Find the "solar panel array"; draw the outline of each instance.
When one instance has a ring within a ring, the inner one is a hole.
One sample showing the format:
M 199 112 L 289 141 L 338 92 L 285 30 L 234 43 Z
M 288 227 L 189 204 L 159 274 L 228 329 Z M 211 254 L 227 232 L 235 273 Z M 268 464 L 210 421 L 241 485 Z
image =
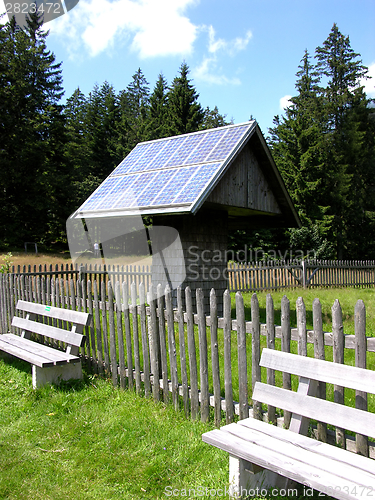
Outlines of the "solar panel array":
M 138 208 L 153 209 L 159 207 L 171 207 L 183 204 L 194 204 L 200 195 L 220 172 L 227 158 L 240 143 L 254 122 L 250 122 L 245 124 L 230 126 L 138 144 L 80 208 L 78 212 L 90 212 Z

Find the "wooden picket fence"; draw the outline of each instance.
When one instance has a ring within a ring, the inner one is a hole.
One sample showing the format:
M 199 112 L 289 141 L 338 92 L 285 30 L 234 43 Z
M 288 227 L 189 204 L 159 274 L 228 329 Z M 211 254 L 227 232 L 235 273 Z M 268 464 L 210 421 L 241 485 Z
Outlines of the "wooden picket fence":
M 126 283 L 101 282 L 101 299 L 97 281 L 52 279 L 48 277 L 0 274 L 0 325 L 2 333 L 12 330 L 11 323 L 17 299 L 33 301 L 49 305 L 90 312 L 93 321 L 86 331 L 86 343 L 80 352 L 89 370 L 111 378 L 114 384 L 166 402 L 171 401 L 177 409 L 180 405 L 191 419 L 209 420 L 211 406 L 215 423 L 218 427 L 224 417 L 226 423 L 249 417 L 275 419 L 275 409 L 248 405 L 255 382 L 262 379 L 289 389 L 298 382 L 286 373 L 281 380 L 270 370 L 262 373 L 259 364 L 262 347 L 275 348 L 305 356 L 309 355 L 343 364 L 350 351 L 354 354 L 352 363 L 359 367 L 374 369 L 375 337 L 366 336 L 366 315 L 364 303 L 359 299 L 355 307 L 355 335 L 344 335 L 341 307 L 337 299 L 332 308 L 332 332 L 323 332 L 321 304 L 317 298 L 313 304 L 313 332 L 306 329 L 306 307 L 301 297 L 296 302 L 297 328 L 291 328 L 289 300 L 284 296 L 281 303 L 281 326 L 275 326 L 273 299 L 268 293 L 266 308 L 266 323 L 261 325 L 258 298 L 254 293 L 251 300 L 251 321 L 246 320 L 243 296 L 239 291 L 235 296 L 235 317 L 232 318 L 231 296 L 228 290 L 224 293 L 224 317 L 218 317 L 215 290 L 211 289 L 209 316 L 203 312 L 203 290 L 196 290 L 197 312 L 193 311 L 191 289 L 177 290 L 177 309 L 173 311 L 171 292 L 167 288 L 164 296 L 160 284 L 156 289 L 151 286 L 147 294 L 143 283 L 131 285 L 130 295 Z M 374 447 L 347 436 L 346 445 L 350 449 L 375 456 Z M 317 423 L 316 433 L 323 442 L 335 438 L 324 424 Z M 367 409 L 367 395 L 355 395 L 355 405 L 362 409 Z M 319 397 L 331 399 L 334 391 L 321 385 Z M 287 412 L 277 417 L 278 424 L 288 426 L 291 416 Z M 343 389 L 334 387 L 335 398 L 344 398 Z M 186 306 L 183 310 L 183 295 Z
M 367 287 L 375 285 L 375 261 L 335 261 L 302 260 L 298 261 L 279 261 L 244 263 L 228 263 L 228 286 L 231 291 L 250 291 L 273 290 L 301 287 Z
M 228 288 L 231 292 L 236 291 L 250 291 L 275 290 L 302 287 L 364 287 L 375 286 L 375 261 L 336 261 L 298 260 L 296 261 L 278 261 L 243 263 L 229 263 L 227 268 L 228 282 Z M 142 281 L 147 289 L 150 287 L 152 275 L 150 266 L 89 265 L 83 266 L 69 264 L 56 266 L 49 265 L 29 266 L 13 266 L 10 270 L 12 274 L 32 276 L 42 276 L 56 279 L 71 278 L 75 281 L 84 278 L 91 281 L 98 281 L 99 297 L 101 292 L 101 282 L 107 283 L 109 279 L 114 283 L 119 280 L 121 287 L 123 282 L 127 282 L 129 290 L 132 282 L 136 282 L 137 294 Z

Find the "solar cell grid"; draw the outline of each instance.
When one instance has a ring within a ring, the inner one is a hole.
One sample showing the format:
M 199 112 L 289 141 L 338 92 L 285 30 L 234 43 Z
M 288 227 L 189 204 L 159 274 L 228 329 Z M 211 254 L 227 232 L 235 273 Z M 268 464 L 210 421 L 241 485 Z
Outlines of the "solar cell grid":
M 194 135 L 187 137 L 183 144 L 176 151 L 166 163 L 166 166 L 181 166 L 185 164 L 186 159 L 194 150 L 204 138 L 204 134 L 197 134 L 199 135 Z
M 226 130 L 216 130 L 206 134 L 204 138 L 201 142 L 188 158 L 186 159 L 185 163 L 186 165 L 203 162 L 216 143 L 224 134 Z
M 195 167 L 185 167 L 177 170 L 177 172 L 175 175 L 158 195 L 152 201 L 153 206 L 170 204 L 174 197 L 176 197 L 176 193 L 180 192 L 188 181 L 194 174 L 196 171 Z
M 111 175 L 118 175 L 126 173 L 129 171 L 130 167 L 135 166 L 142 155 L 146 152 L 150 145 L 148 144 L 138 144 L 124 159 L 112 173 Z
M 237 128 L 229 129 L 219 143 L 216 144 L 215 147 L 207 158 L 207 161 L 221 160 L 225 159 L 243 135 L 248 127 L 235 127 Z
M 138 206 L 149 206 L 154 205 L 153 201 L 163 189 L 169 181 L 173 178 L 177 171 L 173 169 L 174 170 L 165 170 L 157 172 L 153 178 L 152 182 L 148 184 L 146 188 L 140 194 L 136 196 Z
M 150 168 L 150 165 L 153 161 L 155 157 L 157 157 L 165 146 L 165 141 L 158 141 L 153 143 L 149 143 L 149 146 L 145 152 L 135 165 L 127 170 L 127 172 L 133 172 L 146 170 Z
M 108 177 L 99 187 L 86 201 L 82 206 L 82 210 L 92 210 L 96 208 L 101 203 L 111 190 L 115 186 L 117 182 L 117 178 Z
M 151 183 L 156 175 L 156 172 L 148 172 L 150 173 L 143 174 L 137 173 L 139 174 L 128 176 L 124 176 L 130 178 L 131 180 L 126 189 L 119 196 L 117 200 L 113 203 L 113 208 L 125 208 L 135 206 L 137 202 L 137 195 L 145 188 Z
M 159 155 L 152 161 L 150 163 L 148 168 L 153 169 L 158 169 L 166 166 L 169 158 L 173 155 L 175 151 L 179 149 L 186 140 L 185 135 L 180 137 L 171 139 L 167 141 L 163 141 L 165 145 L 163 149 Z
M 120 176 L 115 178 L 117 182 L 112 186 L 112 187 L 105 199 L 100 203 L 100 209 L 113 208 L 116 204 L 117 201 L 121 196 L 129 187 L 134 180 L 133 176 Z
M 215 171 L 220 167 L 221 163 L 217 163 L 213 164 L 209 164 L 201 166 L 198 171 L 196 171 L 195 175 L 190 178 L 178 195 L 173 198 L 172 203 L 193 203 L 203 188 L 207 185 Z

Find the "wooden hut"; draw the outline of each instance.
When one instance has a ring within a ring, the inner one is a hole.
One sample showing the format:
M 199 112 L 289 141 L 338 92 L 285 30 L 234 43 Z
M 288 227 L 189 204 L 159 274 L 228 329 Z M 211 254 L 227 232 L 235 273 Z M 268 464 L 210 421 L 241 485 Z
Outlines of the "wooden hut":
M 227 287 L 227 242 L 229 230 L 238 229 L 250 230 L 268 227 L 294 227 L 300 224 L 298 216 L 256 121 L 242 123 L 138 144 L 133 150 L 73 216 L 78 217 L 128 217 L 136 215 L 152 216 L 156 247 L 165 249 L 153 256 L 153 281 L 165 283 L 166 275 L 176 277 L 169 282 L 182 282 L 182 287 L 190 286 L 193 292 L 198 288 L 203 288 L 205 297 L 205 307 L 208 311 L 209 291 L 214 286 L 219 298 Z M 174 228 L 179 235 L 179 245 L 170 245 L 168 232 L 155 230 L 168 227 Z M 219 299 L 218 312 L 222 314 L 222 301 Z

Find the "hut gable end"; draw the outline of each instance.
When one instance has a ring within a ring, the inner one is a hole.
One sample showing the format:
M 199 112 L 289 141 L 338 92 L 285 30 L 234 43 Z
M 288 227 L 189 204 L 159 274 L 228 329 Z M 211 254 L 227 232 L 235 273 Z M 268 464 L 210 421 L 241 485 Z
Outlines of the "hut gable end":
M 207 202 L 213 203 L 221 205 L 249 209 L 274 214 L 281 214 L 281 210 L 261 168 L 257 159 L 249 144 L 248 143 L 234 161 L 207 199 Z

